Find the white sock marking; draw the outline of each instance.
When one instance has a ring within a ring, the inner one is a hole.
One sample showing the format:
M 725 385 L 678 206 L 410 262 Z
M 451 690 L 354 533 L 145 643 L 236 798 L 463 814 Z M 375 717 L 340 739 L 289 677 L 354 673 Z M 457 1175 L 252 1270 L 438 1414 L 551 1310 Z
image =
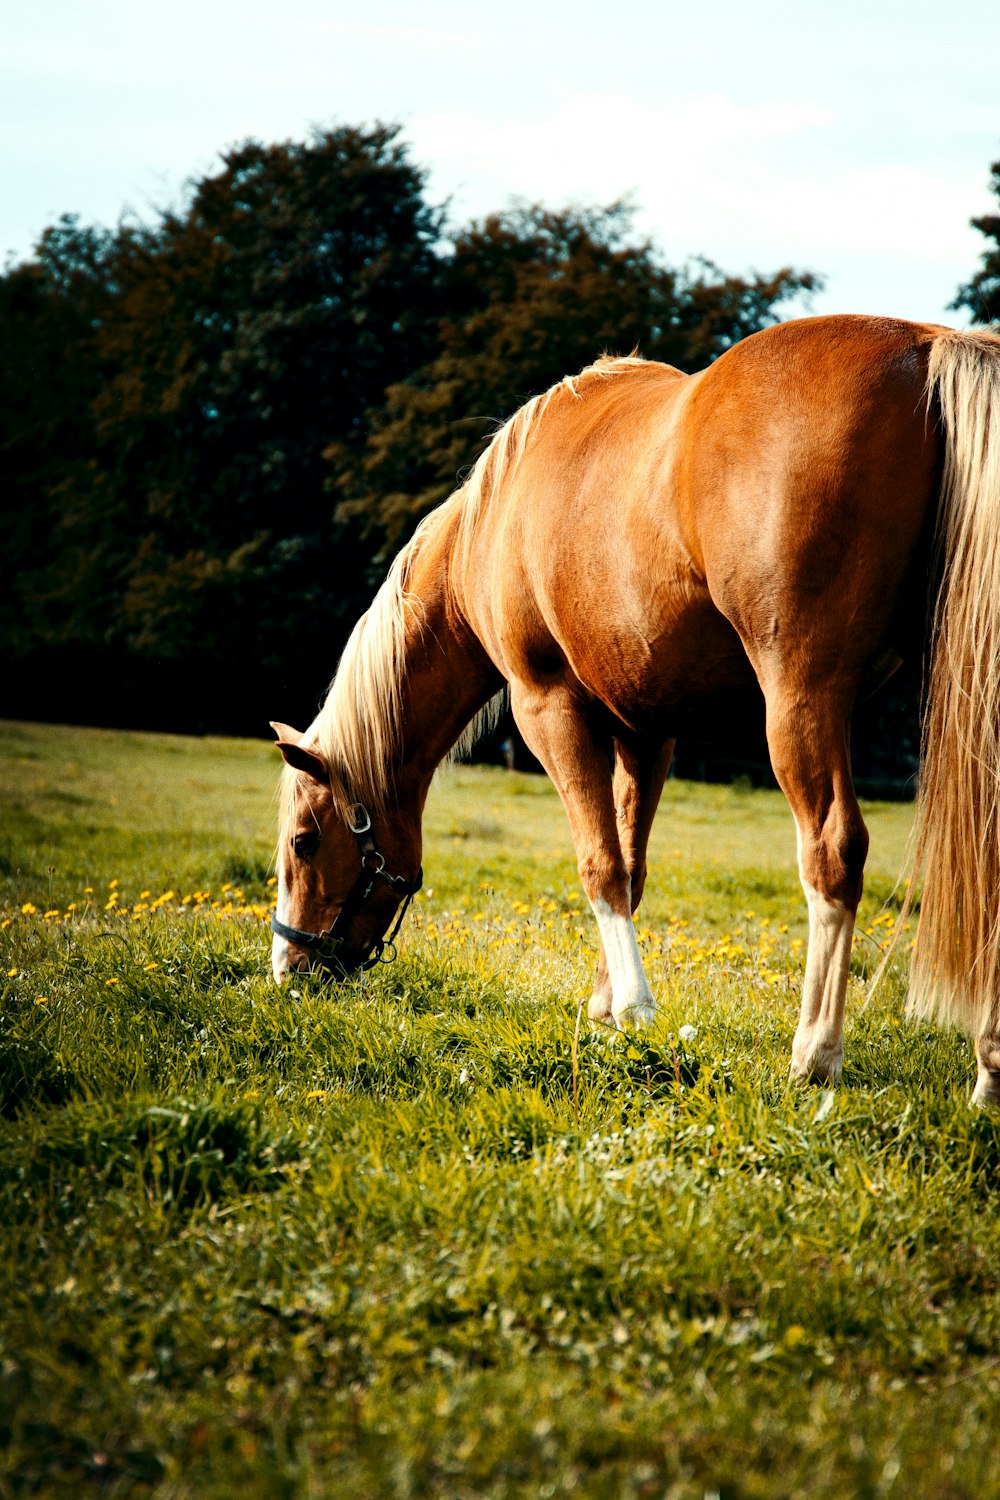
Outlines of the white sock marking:
M 616 915 L 605 901 L 599 898 L 591 903 L 603 943 L 612 991 L 612 1014 L 616 1022 L 631 1021 L 650 1022 L 655 1012 L 655 1004 L 643 970 L 633 922 L 630 917 Z
M 841 1070 L 843 1054 L 843 1016 L 855 915 L 840 902 L 830 901 L 803 880 L 809 914 L 809 935 L 805 976 L 799 1020 L 793 1045 L 792 1071 L 800 1076 L 818 1075 L 836 1080 Z

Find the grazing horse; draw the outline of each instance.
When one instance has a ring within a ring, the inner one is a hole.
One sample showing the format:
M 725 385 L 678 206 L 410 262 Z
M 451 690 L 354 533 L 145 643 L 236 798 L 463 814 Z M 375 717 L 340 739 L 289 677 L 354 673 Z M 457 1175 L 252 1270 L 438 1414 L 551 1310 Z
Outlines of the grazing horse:
M 507 686 L 517 727 L 560 791 L 602 946 L 589 1016 L 616 1024 L 650 1021 L 656 1007 L 641 961 L 632 920 L 645 884 L 647 839 L 677 735 L 696 713 L 760 685 L 771 761 L 794 817 L 809 924 L 807 964 L 790 1069 L 797 1078 L 835 1081 L 841 1072 L 844 993 L 869 836 L 852 786 L 848 726 L 860 683 L 929 643 L 917 859 L 924 883 L 911 980 L 910 1011 L 962 1024 L 976 1039 L 976 1103 L 1000 1101 L 1000 335 L 876 318 L 836 316 L 788 322 L 750 336 L 694 376 L 639 358 L 605 358 L 525 404 L 497 433 L 462 487 L 423 521 L 350 638 L 322 710 L 305 734 L 276 723 L 283 773 L 273 965 L 276 979 L 318 963 L 341 974 L 376 962 L 421 878 L 421 817 L 434 768 L 484 726 Z

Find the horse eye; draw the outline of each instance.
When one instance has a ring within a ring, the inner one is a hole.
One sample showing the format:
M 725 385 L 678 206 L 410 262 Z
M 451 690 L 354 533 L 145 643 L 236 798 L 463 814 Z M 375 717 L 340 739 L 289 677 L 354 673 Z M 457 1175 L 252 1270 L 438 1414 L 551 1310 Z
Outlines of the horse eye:
M 293 836 L 292 845 L 296 856 L 302 859 L 309 859 L 316 851 L 319 845 L 320 837 L 318 830 L 311 830 Z

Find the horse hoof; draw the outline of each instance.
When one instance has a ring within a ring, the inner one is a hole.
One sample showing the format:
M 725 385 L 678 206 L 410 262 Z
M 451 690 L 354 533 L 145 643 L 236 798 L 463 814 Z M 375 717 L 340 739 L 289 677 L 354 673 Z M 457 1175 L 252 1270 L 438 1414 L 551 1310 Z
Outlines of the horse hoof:
M 979 1078 L 972 1095 L 969 1100 L 969 1108 L 984 1109 L 994 1109 L 1000 1106 L 1000 1080 L 993 1077 L 987 1076 L 986 1080 Z
M 610 988 L 607 992 L 601 991 L 595 991 L 590 998 L 587 1009 L 588 1018 L 593 1021 L 609 1023 L 613 1024 L 612 1015 L 612 998 Z
M 797 1082 L 816 1084 L 837 1084 L 840 1078 L 843 1060 L 842 1054 L 818 1052 L 812 1053 L 793 1054 L 789 1070 L 791 1078 Z
M 636 1002 L 614 1015 L 614 1023 L 620 1031 L 635 1028 L 644 1028 L 652 1024 L 656 1016 L 656 1005 L 652 998 Z

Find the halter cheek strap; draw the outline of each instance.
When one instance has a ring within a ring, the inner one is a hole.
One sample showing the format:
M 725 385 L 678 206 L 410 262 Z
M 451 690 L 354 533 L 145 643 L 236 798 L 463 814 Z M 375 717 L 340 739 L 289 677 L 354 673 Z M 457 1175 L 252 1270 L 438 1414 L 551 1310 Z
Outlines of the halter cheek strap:
M 381 961 L 391 961 L 396 955 L 394 942 L 412 898 L 422 886 L 422 867 L 413 882 L 385 870 L 384 858 L 375 845 L 369 813 L 362 804 L 354 804 L 350 813 L 350 829 L 357 839 L 361 855 L 361 869 L 331 927 L 324 932 L 314 933 L 292 927 L 273 915 L 270 928 L 275 934 L 315 954 L 322 966 L 336 973 L 344 974 L 357 970 L 366 971 Z M 346 964 L 339 957 L 339 951 L 345 944 L 345 929 L 348 921 L 369 898 L 378 879 L 387 884 L 404 899 L 388 937 L 377 939 L 366 957 L 359 963 Z

